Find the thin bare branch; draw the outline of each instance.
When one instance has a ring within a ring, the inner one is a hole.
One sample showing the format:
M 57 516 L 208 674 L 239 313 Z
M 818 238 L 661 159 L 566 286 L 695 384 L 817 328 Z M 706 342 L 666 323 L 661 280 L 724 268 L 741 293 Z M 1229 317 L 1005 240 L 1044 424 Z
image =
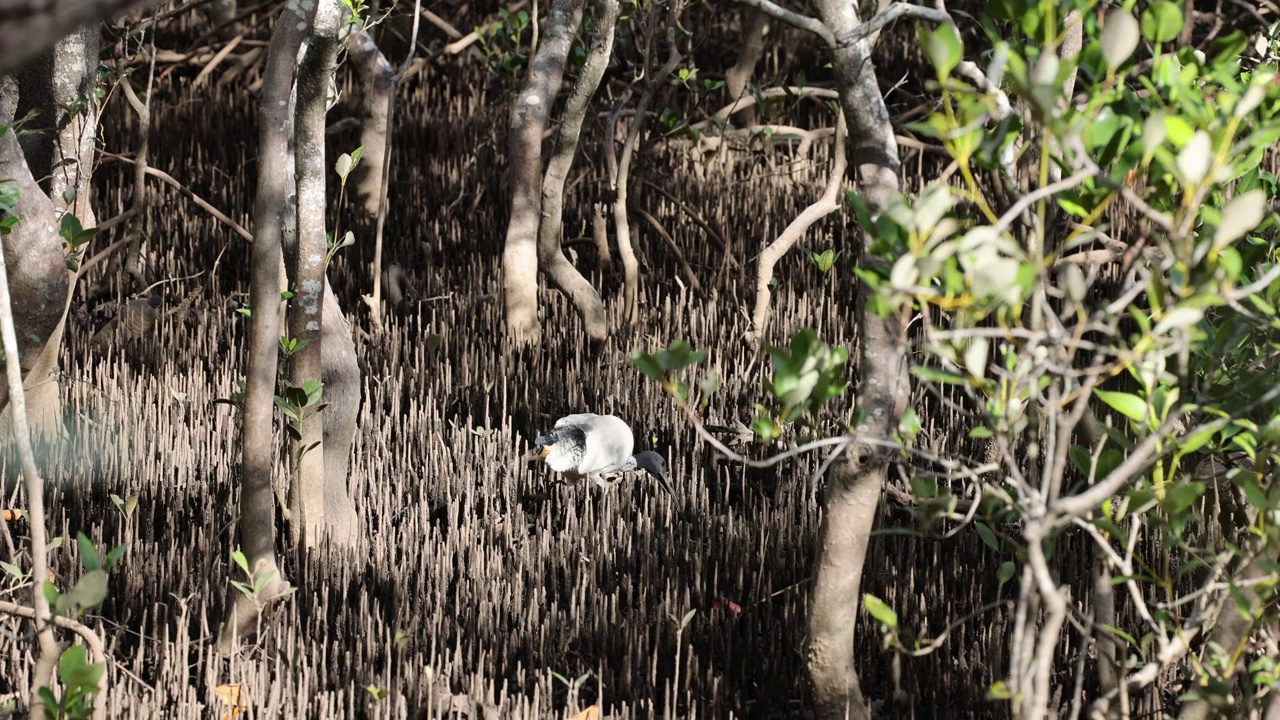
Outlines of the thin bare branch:
M 788 10 L 768 0 L 739 0 L 742 4 L 756 9 L 782 22 L 797 28 L 811 32 L 819 36 L 830 47 L 835 47 L 836 39 L 833 33 L 821 22 L 817 19 Z

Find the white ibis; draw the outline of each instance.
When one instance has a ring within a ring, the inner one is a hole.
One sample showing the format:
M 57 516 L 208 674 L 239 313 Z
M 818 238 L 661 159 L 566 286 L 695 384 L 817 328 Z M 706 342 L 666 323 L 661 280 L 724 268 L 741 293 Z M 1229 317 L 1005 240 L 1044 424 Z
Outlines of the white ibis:
M 665 459 L 655 451 L 644 451 L 633 455 L 634 440 L 632 431 L 626 422 L 615 416 L 583 413 L 565 416 L 556 422 L 553 430 L 536 438 L 536 448 L 530 458 L 544 460 L 551 469 L 573 479 L 589 478 L 601 487 L 609 487 L 612 483 L 605 480 L 603 475 L 643 470 L 653 476 L 667 494 L 671 493 Z

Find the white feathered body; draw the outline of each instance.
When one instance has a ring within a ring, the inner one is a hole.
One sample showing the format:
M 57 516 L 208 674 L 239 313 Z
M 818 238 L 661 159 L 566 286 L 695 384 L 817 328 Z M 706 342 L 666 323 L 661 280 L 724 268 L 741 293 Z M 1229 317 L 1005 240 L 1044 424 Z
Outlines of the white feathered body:
M 632 453 L 634 445 L 633 433 L 627 423 L 615 416 L 590 413 L 567 415 L 557 421 L 554 430 L 538 439 L 539 444 L 549 446 L 550 450 L 545 461 L 552 470 L 562 473 L 595 477 L 604 474 L 634 469 L 635 463 Z

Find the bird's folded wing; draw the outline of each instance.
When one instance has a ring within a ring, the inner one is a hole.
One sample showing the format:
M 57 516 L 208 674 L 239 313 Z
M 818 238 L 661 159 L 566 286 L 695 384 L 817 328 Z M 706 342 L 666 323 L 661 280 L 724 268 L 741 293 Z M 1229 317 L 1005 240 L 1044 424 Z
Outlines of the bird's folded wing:
M 578 414 L 573 414 L 565 416 L 557 420 L 554 427 L 557 429 L 568 426 L 575 426 L 588 425 L 594 420 L 602 416 L 594 413 L 582 413 Z

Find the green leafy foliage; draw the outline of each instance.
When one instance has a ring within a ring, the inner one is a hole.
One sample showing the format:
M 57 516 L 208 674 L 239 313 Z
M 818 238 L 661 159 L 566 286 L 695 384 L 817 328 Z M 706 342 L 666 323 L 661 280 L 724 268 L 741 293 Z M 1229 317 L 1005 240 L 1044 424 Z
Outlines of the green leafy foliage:
M 683 340 L 676 340 L 666 349 L 651 354 L 635 349 L 629 357 L 629 363 L 650 379 L 662 383 L 664 390 L 672 394 L 682 402 L 688 401 L 689 387 L 687 383 L 677 379 L 677 375 L 682 371 L 706 359 L 708 353 L 703 350 L 696 350 Z
M 242 551 L 237 548 L 232 553 L 232 561 L 239 569 L 246 579 L 245 581 L 231 580 L 230 584 L 239 592 L 251 601 L 258 602 L 263 591 L 275 577 L 276 571 L 265 572 L 255 579 L 247 558 Z
M 773 375 L 769 385 L 770 392 L 779 405 L 778 419 L 784 425 L 804 418 L 811 423 L 816 421 L 817 414 L 828 401 L 844 393 L 848 383 L 843 379 L 844 367 L 848 360 L 848 352 L 842 348 L 833 348 L 820 341 L 815 331 L 807 328 L 796 333 L 787 348 L 771 346 L 765 348 L 771 360 Z
M 511 10 L 499 7 L 500 22 L 486 27 L 473 27 L 479 39 L 478 44 L 488 63 L 491 74 L 507 87 L 515 86 L 523 75 L 530 55 L 522 48 L 528 47 L 524 37 L 531 27 L 530 14 L 525 10 Z
M 70 251 L 74 251 L 90 241 L 97 235 L 97 228 L 84 229 L 76 216 L 69 212 L 62 214 L 59 225 L 59 235 L 66 243 Z
M 843 251 L 835 251 L 831 249 L 824 250 L 821 253 L 805 248 L 804 251 L 812 263 L 822 274 L 826 275 L 832 268 L 837 260 L 843 255 Z
M 308 379 L 299 387 L 286 380 L 283 395 L 272 396 L 275 405 L 287 419 L 286 431 L 295 442 L 302 440 L 304 425 L 327 405 L 320 402 L 323 391 L 323 382 L 317 379 Z
M 1280 460 L 1280 365 L 1280 247 L 1273 204 L 1280 182 L 1261 162 L 1280 139 L 1280 104 L 1274 32 L 1255 36 L 1228 30 L 1198 47 L 1183 47 L 1184 3 L 1165 0 L 1100 8 L 1082 1 L 992 0 L 980 19 L 992 47 L 968 48 L 947 24 L 919 28 L 919 45 L 936 72 L 928 87 L 939 96 L 934 112 L 908 127 L 947 149 L 956 178 L 898 198 L 878 217 L 850 196 L 859 226 L 872 237 L 872 260 L 853 270 L 874 294 L 872 310 L 922 321 L 911 374 L 915 382 L 971 417 L 970 437 L 999 450 L 995 486 L 979 485 L 979 510 L 969 520 L 980 543 L 1002 556 L 996 579 L 1000 586 L 1033 578 L 1020 570 L 1032 545 L 1051 558 L 1059 535 L 1089 526 L 1099 542 L 1124 544 L 1139 527 L 1152 546 L 1124 583 L 1178 613 L 1154 612 L 1138 632 L 1107 626 L 1106 631 L 1151 657 L 1159 643 L 1180 632 L 1191 606 L 1224 600 L 1247 620 L 1274 591 L 1230 582 L 1199 586 L 1207 565 L 1228 576 L 1248 553 L 1234 543 L 1207 545 L 1206 537 L 1245 537 L 1267 558 L 1280 551 L 1280 533 L 1266 515 L 1280 506 L 1280 495 L 1261 468 Z M 1234 528 L 1205 529 L 1220 519 L 1204 506 L 1221 488 L 1203 477 L 1210 467 L 1222 468 L 1240 501 L 1261 512 Z M 947 483 L 912 479 L 913 512 L 932 523 L 957 522 Z M 1240 659 L 1229 652 L 1217 661 L 1194 664 L 1195 696 L 1228 697 Z M 1110 492 L 1085 511 L 1055 516 L 1027 498 L 1039 497 L 1049 506 L 1103 484 Z M 1084 45 L 1077 60 L 1058 56 L 1070 11 L 1083 11 Z M 994 178 L 1030 177 L 1030 187 L 992 193 Z M 1011 682 L 992 685 L 989 698 L 1021 702 Z M 982 67 L 987 84 L 957 70 L 966 56 Z M 1259 682 L 1274 682 L 1274 663 L 1257 661 Z M 899 434 L 910 439 L 919 419 L 906 414 Z M 1114 285 L 1100 282 L 1121 266 L 1131 274 Z M 1074 97 L 1064 97 L 1063 83 L 1074 73 Z M 959 454 L 946 459 L 971 467 L 980 464 Z
M 62 700 L 58 700 L 50 689 L 46 687 L 40 689 L 39 696 L 47 717 L 59 720 L 76 720 L 93 717 L 92 697 L 101 691 L 100 683 L 105 673 L 105 662 L 90 663 L 85 646 L 76 644 L 69 647 L 60 656 L 58 666 L 58 677 L 63 687 Z
M 364 151 L 363 145 L 348 153 L 341 153 L 335 162 L 335 171 L 339 176 L 341 184 L 345 186 L 349 175 L 358 165 Z
M 348 11 L 349 15 L 346 21 L 348 25 L 362 26 L 365 24 L 367 12 L 367 0 L 342 0 L 343 4 Z
M 864 593 L 863 598 L 863 605 L 875 620 L 888 630 L 893 630 L 897 628 L 898 624 L 898 616 L 896 612 L 881 600 L 875 596 L 869 593 Z

